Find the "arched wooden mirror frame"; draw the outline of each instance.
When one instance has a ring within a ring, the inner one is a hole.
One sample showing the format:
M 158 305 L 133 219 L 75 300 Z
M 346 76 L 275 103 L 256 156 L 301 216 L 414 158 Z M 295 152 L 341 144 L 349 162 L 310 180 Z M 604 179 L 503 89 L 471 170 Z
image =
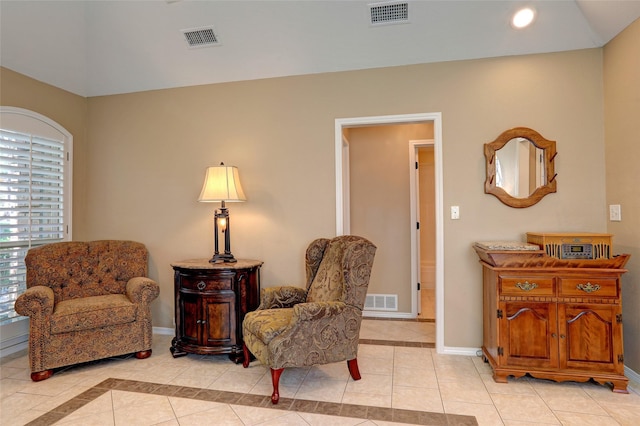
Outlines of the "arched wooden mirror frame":
M 557 183 L 556 178 L 557 175 L 554 170 L 554 160 L 557 154 L 556 149 L 556 142 L 548 140 L 543 137 L 536 131 L 525 127 L 517 127 L 506 131 L 501 134 L 493 141 L 484 145 L 484 153 L 486 161 L 486 170 L 485 193 L 494 195 L 503 203 L 508 206 L 516 208 L 522 208 L 529 207 L 539 202 L 545 195 L 556 192 Z M 544 153 L 545 184 L 537 187 L 529 196 L 521 198 L 514 197 L 508 193 L 502 188 L 496 185 L 496 152 L 502 148 L 510 141 L 516 138 L 525 138 L 538 148 L 542 149 Z

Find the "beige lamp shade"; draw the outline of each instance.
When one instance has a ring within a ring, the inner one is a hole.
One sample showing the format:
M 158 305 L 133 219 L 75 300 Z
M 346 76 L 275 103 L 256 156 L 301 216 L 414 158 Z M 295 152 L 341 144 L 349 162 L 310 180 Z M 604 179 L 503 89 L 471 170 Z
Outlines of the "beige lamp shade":
M 218 166 L 211 166 L 207 168 L 204 183 L 198 201 L 203 202 L 224 202 L 245 201 L 246 198 L 240 183 L 238 169 L 234 166 L 226 166 L 222 163 Z

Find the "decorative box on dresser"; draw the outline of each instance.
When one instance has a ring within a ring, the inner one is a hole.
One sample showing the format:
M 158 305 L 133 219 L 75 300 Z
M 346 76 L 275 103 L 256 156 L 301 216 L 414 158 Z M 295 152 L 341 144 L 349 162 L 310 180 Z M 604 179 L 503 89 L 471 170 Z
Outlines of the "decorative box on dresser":
M 173 263 L 174 275 L 175 316 L 176 334 L 170 349 L 174 357 L 184 356 L 188 353 L 203 354 L 228 354 L 232 361 L 239 363 L 243 361 L 243 353 L 242 322 L 246 313 L 256 309 L 259 304 L 260 282 L 260 268 L 263 261 L 238 259 L 236 263 L 211 263 L 206 258 Z
M 483 356 L 493 369 L 495 382 L 507 382 L 507 376 L 521 377 L 525 375 L 557 381 L 587 381 L 591 379 L 601 384 L 612 383 L 614 392 L 627 393 L 628 380 L 624 375 L 622 321 L 621 276 L 627 271 L 623 268 L 630 256 L 625 254 L 608 259 L 582 260 L 559 259 L 548 256 L 536 244 L 491 242 L 473 244 L 483 269 Z

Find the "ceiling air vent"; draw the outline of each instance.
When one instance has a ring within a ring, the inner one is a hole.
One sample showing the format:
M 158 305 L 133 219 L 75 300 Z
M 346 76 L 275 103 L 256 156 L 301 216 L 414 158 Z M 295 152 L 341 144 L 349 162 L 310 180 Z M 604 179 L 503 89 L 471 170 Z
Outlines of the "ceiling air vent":
M 408 2 L 401 2 L 396 1 L 392 2 L 388 2 L 369 4 L 371 24 L 374 25 L 392 24 L 399 23 L 408 23 L 408 11 L 409 7 Z
M 182 31 L 187 42 L 190 47 L 205 47 L 218 45 L 220 44 L 219 40 L 212 27 L 208 27 L 204 28 L 199 28 L 195 29 L 183 30 Z

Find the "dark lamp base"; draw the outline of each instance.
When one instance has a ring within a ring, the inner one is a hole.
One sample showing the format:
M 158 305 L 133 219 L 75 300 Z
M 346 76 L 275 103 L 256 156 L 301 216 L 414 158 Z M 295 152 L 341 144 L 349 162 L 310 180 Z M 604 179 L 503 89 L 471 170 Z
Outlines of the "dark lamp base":
M 236 263 L 237 261 L 231 253 L 227 253 L 221 254 L 217 253 L 219 254 L 214 254 L 214 256 L 208 261 L 211 263 Z

